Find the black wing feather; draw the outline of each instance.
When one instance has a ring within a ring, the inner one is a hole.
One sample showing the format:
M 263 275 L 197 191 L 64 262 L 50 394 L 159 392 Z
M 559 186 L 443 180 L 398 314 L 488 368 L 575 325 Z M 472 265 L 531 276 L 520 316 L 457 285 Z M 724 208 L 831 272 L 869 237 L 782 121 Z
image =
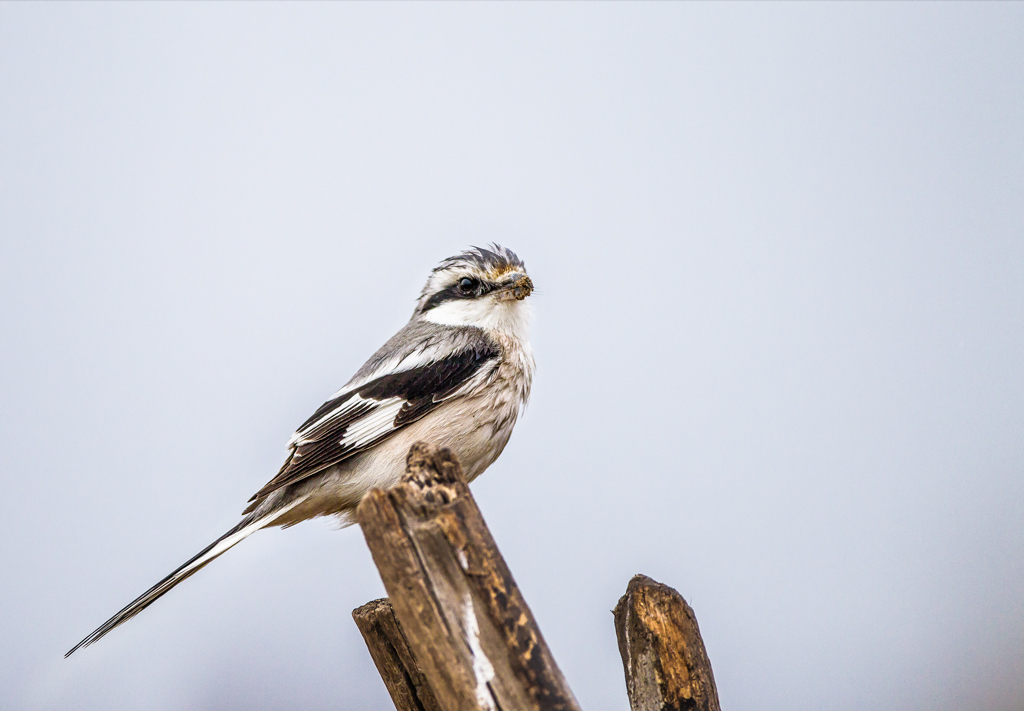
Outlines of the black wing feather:
M 485 343 L 423 366 L 381 376 L 359 387 L 324 403 L 298 430 L 299 441 L 277 475 L 252 497 L 248 511 L 253 509 L 259 501 L 277 489 L 302 480 L 373 446 L 404 426 L 425 416 L 470 379 L 489 361 L 498 357 L 500 352 L 493 344 Z M 405 400 L 390 429 L 379 437 L 357 446 L 343 444 L 342 440 L 348 428 L 377 409 L 372 401 L 382 401 L 397 397 Z M 355 395 L 370 401 L 346 408 L 346 403 Z M 329 417 L 330 412 L 343 410 L 337 417 Z

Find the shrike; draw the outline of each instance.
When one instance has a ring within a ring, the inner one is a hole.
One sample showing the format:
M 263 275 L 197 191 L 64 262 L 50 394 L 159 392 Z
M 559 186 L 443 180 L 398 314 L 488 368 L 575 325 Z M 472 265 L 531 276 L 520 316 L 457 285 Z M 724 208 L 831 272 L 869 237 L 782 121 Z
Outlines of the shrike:
M 346 526 L 352 523 L 356 506 L 370 488 L 394 486 L 401 478 L 410 446 L 421 439 L 455 451 L 470 482 L 499 457 L 529 396 L 535 364 L 528 339 L 529 306 L 524 301 L 534 289 L 523 262 L 512 251 L 493 244 L 490 249 L 476 248 L 445 260 L 431 272 L 410 321 L 364 364 L 350 381 L 298 428 L 289 442 L 287 458 L 277 475 L 252 497 L 240 523 L 113 616 L 64 656 L 92 643 L 146 608 L 165 593 L 257 530 L 270 526 L 286 527 L 317 516 L 334 515 Z

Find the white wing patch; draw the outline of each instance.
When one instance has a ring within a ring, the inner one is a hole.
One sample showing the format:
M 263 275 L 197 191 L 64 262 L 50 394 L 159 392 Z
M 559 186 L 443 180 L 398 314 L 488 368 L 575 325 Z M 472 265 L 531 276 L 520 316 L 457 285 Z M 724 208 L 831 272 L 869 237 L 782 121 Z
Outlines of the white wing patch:
M 314 422 L 300 429 L 293 434 L 288 446 L 295 447 L 319 438 L 319 433 L 333 421 L 341 419 L 361 410 L 368 410 L 348 424 L 344 431 L 339 443 L 347 448 L 361 445 L 393 429 L 393 421 L 406 401 L 402 398 L 393 397 L 382 400 L 366 398 L 354 393 L 349 399 Z
M 399 412 L 406 402 L 403 398 L 393 397 L 381 401 L 369 400 L 364 400 L 357 395 L 352 399 L 375 404 L 375 409 L 349 426 L 340 440 L 340 444 L 347 448 L 356 448 L 369 443 L 389 433 L 395 428 L 394 423 Z

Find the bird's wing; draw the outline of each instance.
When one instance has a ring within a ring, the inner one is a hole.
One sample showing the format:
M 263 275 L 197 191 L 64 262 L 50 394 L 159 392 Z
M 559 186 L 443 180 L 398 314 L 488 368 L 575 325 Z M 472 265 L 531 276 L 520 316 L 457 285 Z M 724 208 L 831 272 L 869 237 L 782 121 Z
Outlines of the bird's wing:
M 423 417 L 446 400 L 459 394 L 473 379 L 486 378 L 496 365 L 499 351 L 493 344 L 483 341 L 443 357 L 405 369 L 382 374 L 343 390 L 324 404 L 297 430 L 290 443 L 290 455 L 278 474 L 250 499 L 250 511 L 261 500 L 277 489 L 295 483 L 343 461 L 379 443 L 406 425 Z

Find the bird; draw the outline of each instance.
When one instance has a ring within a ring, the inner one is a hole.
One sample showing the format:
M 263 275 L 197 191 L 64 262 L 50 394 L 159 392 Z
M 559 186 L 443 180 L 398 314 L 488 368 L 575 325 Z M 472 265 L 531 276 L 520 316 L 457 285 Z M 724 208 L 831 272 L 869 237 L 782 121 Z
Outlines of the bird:
M 500 456 L 529 398 L 535 366 L 528 335 L 531 308 L 526 300 L 535 288 L 523 262 L 513 251 L 492 242 L 488 247 L 474 247 L 442 261 L 430 273 L 409 321 L 370 358 L 341 389 L 325 402 L 295 431 L 287 445 L 287 457 L 279 472 L 250 499 L 239 523 L 118 612 L 66 653 L 65 657 L 105 636 L 254 532 L 267 527 L 288 527 L 317 516 L 334 516 L 342 526 L 352 525 L 356 507 L 368 490 L 396 485 L 404 473 L 406 456 L 413 443 L 423 441 L 451 449 L 461 461 L 467 482 L 476 478 Z

